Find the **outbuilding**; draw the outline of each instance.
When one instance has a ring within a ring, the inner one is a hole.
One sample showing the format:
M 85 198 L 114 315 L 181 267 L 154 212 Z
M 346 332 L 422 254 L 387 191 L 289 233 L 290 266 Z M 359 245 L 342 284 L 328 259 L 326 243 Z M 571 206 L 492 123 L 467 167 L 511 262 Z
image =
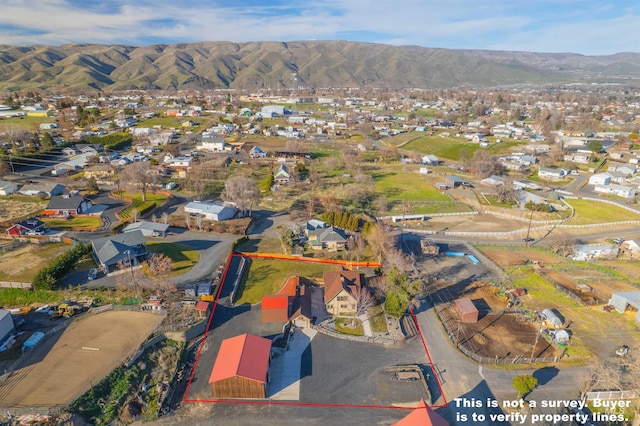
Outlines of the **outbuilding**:
M 478 321 L 479 312 L 473 303 L 470 298 L 462 298 L 454 300 L 454 305 L 461 318 L 462 322 L 474 323 Z
M 214 399 L 266 399 L 266 385 L 268 381 L 268 371 L 270 359 L 271 340 L 250 334 L 243 334 L 222 341 L 209 381 Z
M 546 321 L 555 328 L 559 328 L 563 325 L 564 320 L 560 317 L 561 316 L 552 310 L 547 308 L 542 311 L 542 319 Z
M 612 297 L 609 301 L 609 304 L 615 307 L 616 311 L 620 313 L 625 313 L 628 309 L 631 311 L 635 311 L 636 313 L 635 319 L 637 323 L 640 323 L 640 291 L 636 291 L 632 292 L 616 292 L 612 293 Z
M 0 343 L 11 334 L 15 330 L 15 326 L 10 312 L 4 309 L 0 309 Z

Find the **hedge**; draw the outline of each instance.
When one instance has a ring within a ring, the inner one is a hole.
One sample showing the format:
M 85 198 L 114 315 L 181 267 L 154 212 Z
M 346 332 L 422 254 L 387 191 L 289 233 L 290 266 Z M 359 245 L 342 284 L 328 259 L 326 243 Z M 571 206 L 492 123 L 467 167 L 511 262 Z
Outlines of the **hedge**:
M 91 254 L 92 249 L 90 244 L 77 243 L 73 248 L 54 259 L 51 263 L 40 270 L 33 281 L 33 285 L 36 290 L 46 289 L 49 290 L 57 289 L 59 280 L 72 270 L 75 265 L 85 257 Z

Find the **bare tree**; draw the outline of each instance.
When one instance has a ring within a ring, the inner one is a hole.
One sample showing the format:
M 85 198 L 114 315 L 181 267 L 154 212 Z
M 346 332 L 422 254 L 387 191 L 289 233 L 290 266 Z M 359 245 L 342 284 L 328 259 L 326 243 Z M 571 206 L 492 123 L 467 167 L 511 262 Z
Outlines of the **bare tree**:
M 499 203 L 506 203 L 510 202 L 515 201 L 515 196 L 516 192 L 514 189 L 512 180 L 510 178 L 502 184 L 495 186 L 494 190 L 497 199 Z
M 260 193 L 254 180 L 247 177 L 237 176 L 228 179 L 225 183 L 225 187 L 221 195 L 222 200 L 235 203 L 239 210 L 246 214 L 248 210 L 250 215 L 252 207 L 258 204 L 260 199 Z
M 470 163 L 470 167 L 479 177 L 484 178 L 488 177 L 492 175 L 496 174 L 498 175 L 502 173 L 503 169 L 502 165 L 498 161 L 492 154 L 483 150 L 479 150 L 474 153 Z
M 355 233 L 347 240 L 346 245 L 348 253 L 351 259 L 355 260 L 356 262 L 360 262 L 364 252 L 366 245 L 364 239 L 360 233 Z
M 551 250 L 558 254 L 562 256 L 567 256 L 572 254 L 574 247 L 577 243 L 577 241 L 575 237 L 565 232 L 560 231 L 551 233 L 546 239 L 548 245 Z
M 377 222 L 371 229 L 371 230 L 366 237 L 368 243 L 376 259 L 380 262 L 382 262 L 386 256 L 392 251 L 396 244 L 396 237 L 392 235 L 390 227 L 382 222 Z
M 358 316 L 366 314 L 368 310 L 376 305 L 376 300 L 368 289 L 364 287 L 360 287 L 353 295 L 356 301 L 357 311 Z
M 136 223 L 138 221 L 139 213 L 138 209 L 137 208 L 133 208 L 135 209 L 132 209 L 131 214 L 132 223 Z
M 165 225 L 168 223 L 169 218 L 169 214 L 167 212 L 163 212 L 161 216 L 162 220 Z
M 197 216 L 196 217 L 196 226 L 197 226 L 199 231 L 202 231 L 203 227 L 204 220 L 203 216 L 199 215 Z
M 191 225 L 192 221 L 191 220 L 192 218 L 190 214 L 186 214 L 185 219 L 185 224 L 187 228 L 188 229 L 190 230 L 191 229 Z
M 154 189 L 156 185 L 160 183 L 159 174 L 151 168 L 150 162 L 137 162 L 125 167 L 123 173 L 123 181 L 125 185 L 133 190 L 141 190 L 143 201 L 146 201 L 146 192 Z
M 167 255 L 160 253 L 153 253 L 148 257 L 147 262 L 150 270 L 155 274 L 161 275 L 165 275 L 172 271 L 174 267 L 173 262 Z

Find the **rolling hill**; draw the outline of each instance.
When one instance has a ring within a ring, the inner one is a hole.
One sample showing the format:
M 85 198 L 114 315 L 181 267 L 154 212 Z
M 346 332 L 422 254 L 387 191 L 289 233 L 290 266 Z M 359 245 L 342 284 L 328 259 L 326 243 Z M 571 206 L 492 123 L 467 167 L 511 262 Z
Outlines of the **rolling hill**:
M 247 43 L 205 42 L 142 46 L 75 44 L 56 46 L 16 46 L 0 45 L 0 90 L 92 88 L 110 91 L 128 89 L 167 89 L 266 88 L 291 87 L 292 72 L 297 74 L 298 85 L 308 87 L 324 87 L 445 88 L 462 86 L 489 87 L 510 85 L 585 82 L 626 82 L 640 79 L 640 53 L 622 53 L 605 56 L 586 56 L 577 54 L 539 53 L 474 50 L 455 50 L 342 41 L 297 41 L 293 42 L 253 42 Z

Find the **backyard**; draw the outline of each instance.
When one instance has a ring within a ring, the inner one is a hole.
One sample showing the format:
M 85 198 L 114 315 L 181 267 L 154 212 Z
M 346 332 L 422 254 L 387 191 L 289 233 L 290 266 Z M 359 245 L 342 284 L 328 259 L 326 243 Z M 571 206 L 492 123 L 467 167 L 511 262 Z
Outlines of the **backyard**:
M 43 218 L 41 219 L 49 229 L 82 231 L 92 231 L 98 229 L 101 225 L 100 217 L 88 216 L 84 217 L 73 217 L 69 219 L 59 218 L 61 219 Z
M 180 275 L 185 273 L 198 263 L 199 258 L 199 254 L 197 250 L 194 250 L 187 246 L 181 244 L 158 242 L 149 242 L 145 244 L 148 251 L 152 253 L 161 253 L 169 257 L 173 262 L 173 269 L 169 275 L 174 276 Z
M 68 250 L 73 246 L 62 243 L 51 243 L 42 245 L 32 244 L 28 244 L 20 246 L 16 246 L 12 249 L 0 255 L 0 264 L 2 264 L 2 268 L 0 268 L 0 281 L 8 281 L 31 282 L 42 267 L 61 254 Z

